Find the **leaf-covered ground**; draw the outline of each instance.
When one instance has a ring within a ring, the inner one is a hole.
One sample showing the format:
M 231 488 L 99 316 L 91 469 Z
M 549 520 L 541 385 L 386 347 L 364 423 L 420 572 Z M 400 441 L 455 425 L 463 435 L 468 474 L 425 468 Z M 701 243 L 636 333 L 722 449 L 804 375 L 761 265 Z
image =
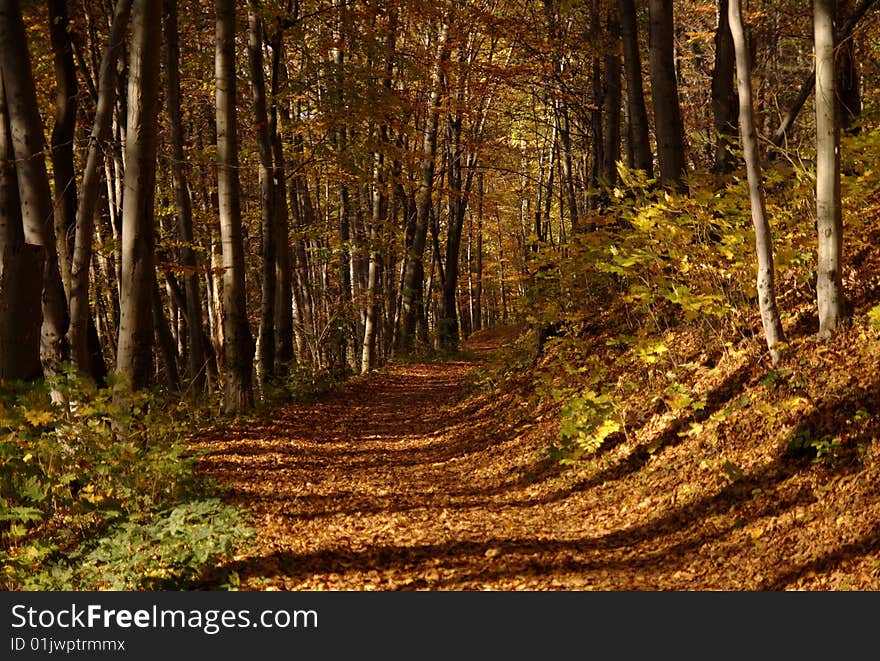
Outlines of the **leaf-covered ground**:
M 208 451 L 201 470 L 230 487 L 229 498 L 254 513 L 259 533 L 257 543 L 224 569 L 237 571 L 244 590 L 587 590 L 825 590 L 880 589 L 880 448 L 877 419 L 880 390 L 876 371 L 880 344 L 856 324 L 826 343 L 806 335 L 793 341 L 781 366 L 769 371 L 756 340 L 745 339 L 742 347 L 683 365 L 701 407 L 678 406 L 667 398 L 648 397 L 651 372 L 644 372 L 645 392 L 632 395 L 623 429 L 589 460 L 567 468 L 546 459 L 540 452 L 559 435 L 558 408 L 537 401 L 515 378 L 491 392 L 473 393 L 474 361 L 399 364 L 310 402 L 274 410 L 269 418 L 203 434 L 196 442 Z M 475 335 L 469 348 L 484 356 L 514 342 L 515 329 Z M 796 451 L 802 440 L 810 451 Z

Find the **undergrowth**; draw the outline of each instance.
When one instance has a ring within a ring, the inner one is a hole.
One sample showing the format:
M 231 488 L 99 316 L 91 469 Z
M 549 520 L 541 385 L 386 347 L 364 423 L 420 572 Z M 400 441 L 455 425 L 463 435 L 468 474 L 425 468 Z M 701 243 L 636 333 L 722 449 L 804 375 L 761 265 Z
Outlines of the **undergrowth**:
M 620 168 L 622 185 L 601 217 L 591 218 L 592 231 L 576 234 L 563 245 L 540 244 L 531 236 L 535 248 L 525 266 L 529 282 L 521 305 L 530 331 L 477 373 L 478 385 L 490 391 L 513 381 L 529 381 L 535 406 L 557 408 L 559 422 L 558 437 L 543 450 L 552 460 L 573 464 L 600 455 L 608 446 L 624 444 L 652 418 L 662 419 L 675 430 L 673 437 L 703 434 L 710 438 L 714 428 L 735 416 L 737 405 L 710 410 L 707 391 L 697 384 L 722 378 L 719 361 L 769 365 L 761 333 L 755 285 L 754 237 L 745 176 L 735 172 L 722 181 L 696 172 L 691 179 L 688 194 L 665 192 L 639 173 Z M 815 272 L 814 175 L 803 164 L 783 162 L 765 172 L 767 207 L 774 233 L 777 298 L 790 344 L 810 335 L 803 322 L 815 319 Z M 868 278 L 856 270 L 870 249 L 880 209 L 876 193 L 880 177 L 871 164 L 880 140 L 880 132 L 874 130 L 846 142 L 843 183 L 847 253 L 852 256 L 844 277 L 866 332 L 880 328 L 878 300 L 858 300 Z M 817 434 L 798 428 L 779 439 L 784 451 L 802 453 L 827 463 L 842 454 L 834 433 Z M 778 405 L 796 406 L 786 399 Z
M 186 435 L 212 415 L 215 407 L 179 401 L 158 392 L 133 392 L 118 380 L 101 389 L 89 380 L 68 374 L 45 384 L 6 384 L 0 392 L 0 584 L 6 590 L 180 589 L 226 559 L 254 534 L 240 511 L 221 502 L 215 488 L 196 478 L 193 468 L 198 455 L 186 446 Z

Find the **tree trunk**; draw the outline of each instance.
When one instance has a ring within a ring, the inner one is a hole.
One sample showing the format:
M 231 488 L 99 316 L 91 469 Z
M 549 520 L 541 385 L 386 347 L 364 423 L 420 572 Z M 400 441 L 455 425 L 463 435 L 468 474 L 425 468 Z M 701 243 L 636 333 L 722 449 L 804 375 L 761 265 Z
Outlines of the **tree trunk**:
M 752 97 L 750 60 L 741 15 L 740 0 L 729 0 L 728 14 L 729 26 L 735 48 L 735 57 L 740 109 L 739 120 L 748 180 L 753 223 L 755 231 L 756 250 L 758 266 L 757 285 L 760 312 L 766 341 L 774 365 L 778 362 L 780 355 L 777 345 L 785 340 L 776 304 L 772 242 L 769 222 L 767 218 Z
M 263 29 L 259 14 L 260 8 L 258 0 L 248 0 L 248 53 L 257 147 L 259 156 L 259 176 L 261 219 L 261 310 L 259 336 L 259 365 L 263 383 L 271 381 L 275 375 L 276 330 L 275 326 L 276 312 L 275 308 L 277 283 L 276 262 L 277 240 L 275 201 L 275 184 L 273 176 L 273 164 L 272 143 L 270 135 L 263 58 Z
M 819 316 L 819 334 L 827 335 L 838 326 L 844 314 L 844 295 L 842 285 L 842 226 L 840 176 L 839 129 L 836 90 L 836 69 L 834 59 L 835 36 L 834 32 L 835 0 L 813 0 L 816 65 L 815 107 L 816 111 L 816 182 L 818 249 L 817 274 L 817 300 Z
M 605 78 L 603 111 L 604 123 L 603 131 L 604 141 L 602 173 L 603 185 L 608 189 L 613 189 L 617 182 L 617 164 L 621 156 L 621 63 L 618 49 L 621 40 L 619 19 L 615 11 L 609 9 L 607 20 L 608 34 L 611 40 L 611 47 L 604 60 Z
M 254 402 L 252 380 L 254 347 L 247 315 L 245 281 L 245 270 L 239 183 L 236 101 L 235 37 L 235 0 L 216 0 L 216 51 L 215 55 L 218 194 L 223 273 L 222 282 L 222 300 L 224 343 L 224 408 L 227 413 L 234 413 L 251 408 Z
M 128 105 L 122 221 L 122 246 L 121 303 L 117 371 L 128 379 L 133 389 L 141 389 L 149 384 L 152 374 L 154 332 L 153 317 L 153 302 L 155 227 L 155 191 L 160 72 L 160 50 L 155 43 L 156 36 L 162 33 L 162 4 L 153 0 L 136 0 L 133 13 L 128 92 Z
M 60 271 L 66 292 L 70 292 L 71 259 L 73 248 L 77 201 L 74 160 L 74 145 L 77 111 L 77 101 L 78 87 L 70 33 L 70 24 L 67 7 L 67 0 L 47 0 L 51 40 L 54 58 L 56 90 L 56 102 L 55 119 L 50 141 L 55 191 L 55 228 Z
M 738 112 L 739 108 L 734 80 L 735 51 L 728 18 L 728 0 L 716 0 L 717 24 L 715 39 L 715 57 L 711 90 L 715 137 L 715 149 L 713 171 L 717 174 L 727 173 L 733 166 L 735 158 L 731 150 L 737 131 Z
M 156 343 L 159 348 L 159 353 L 165 377 L 166 386 L 173 391 L 180 391 L 180 382 L 178 366 L 178 354 L 175 340 L 169 324 L 163 309 L 161 295 L 156 274 L 154 269 L 153 274 L 152 300 L 151 311 Z
M 295 360 L 294 343 L 293 302 L 291 252 L 289 237 L 289 218 L 286 171 L 279 118 L 290 119 L 285 105 L 280 105 L 281 84 L 287 80 L 284 58 L 283 31 L 279 28 L 271 39 L 272 56 L 271 77 L 271 104 L 269 122 L 269 131 L 272 142 L 273 158 L 273 177 L 275 192 L 274 208 L 276 215 L 275 223 L 276 237 L 276 302 L 275 307 L 276 359 L 279 364 L 284 365 L 291 363 Z
M 43 253 L 39 248 L 25 243 L 15 161 L 11 140 L 11 134 L 2 79 L 0 74 L 0 384 L 13 380 L 34 380 L 40 376 L 41 277 Z
M 457 351 L 460 333 L 457 311 L 457 298 L 460 248 L 468 191 L 463 179 L 461 134 L 462 120 L 461 116 L 449 119 L 448 128 L 449 136 L 448 145 L 449 155 L 447 160 L 449 193 L 447 215 L 447 234 L 445 264 L 445 271 L 441 283 L 442 288 L 440 310 L 437 326 L 439 347 L 447 351 Z M 467 169 L 472 172 L 472 168 Z
M 99 74 L 97 107 L 89 142 L 76 214 L 76 227 L 71 269 L 70 296 L 69 304 L 70 318 L 68 338 L 73 366 L 78 370 L 97 376 L 92 361 L 88 338 L 88 331 L 90 323 L 89 292 L 89 279 L 94 231 L 94 221 L 99 193 L 100 173 L 103 163 L 105 143 L 109 140 L 116 97 L 118 64 L 132 7 L 132 0 L 117 0 L 113 20 L 101 62 Z
M 447 38 L 448 27 L 444 24 L 441 28 L 437 43 L 436 54 L 431 76 L 431 92 L 423 136 L 423 155 L 421 161 L 421 174 L 416 201 L 416 217 L 412 243 L 407 253 L 402 295 L 402 316 L 403 322 L 398 346 L 404 354 L 411 351 L 415 343 L 416 329 L 419 318 L 423 316 L 424 254 L 431 211 L 432 195 L 436 162 L 440 108 L 442 100 L 442 87 L 443 69 L 450 53 L 450 46 Z
M 376 336 L 381 328 L 379 317 L 381 297 L 379 290 L 379 283 L 384 266 L 383 253 L 379 244 L 381 219 L 388 214 L 388 196 L 386 192 L 386 163 L 382 149 L 387 147 L 389 143 L 388 125 L 383 121 L 378 130 L 379 148 L 374 152 L 373 161 L 372 215 L 369 230 L 369 258 L 366 294 L 367 300 L 364 321 L 364 331 L 361 360 L 361 372 L 365 373 L 376 365 L 378 344 Z M 389 96 L 392 92 L 392 81 L 397 28 L 397 13 L 393 10 L 389 17 L 385 47 L 385 63 L 383 81 L 384 92 Z
M 653 177 L 653 155 L 651 150 L 648 120 L 643 88 L 642 70 L 638 38 L 637 15 L 634 0 L 619 0 L 619 4 L 627 98 L 628 136 L 632 158 L 629 164 L 631 168 L 644 170 L 648 178 Z
M 44 252 L 41 301 L 42 315 L 41 338 L 41 358 L 44 374 L 55 374 L 66 356 L 65 338 L 68 322 L 66 298 L 60 274 L 56 246 L 52 198 L 44 154 L 45 142 L 27 40 L 18 0 L 7 0 L 0 4 L 0 69 L 3 75 L 22 214 L 25 244 L 39 246 Z
M 369 245 L 370 253 L 366 294 L 367 299 L 366 304 L 360 370 L 362 374 L 372 370 L 376 363 L 376 339 L 378 304 L 378 289 L 379 273 L 382 265 L 380 249 L 378 245 L 378 230 L 386 204 L 383 191 L 384 185 L 384 160 L 381 153 L 375 152 L 374 159 L 372 214 L 370 224 Z M 381 134 L 386 135 L 385 127 L 382 127 Z
M 180 244 L 179 260 L 184 270 L 184 283 L 187 337 L 187 367 L 188 377 L 195 393 L 205 392 L 207 379 L 207 365 L 205 335 L 202 322 L 202 308 L 199 284 L 198 267 L 194 249 L 195 245 L 192 206 L 187 175 L 181 107 L 180 66 L 177 0 L 164 0 L 164 25 L 167 110 L 172 153 L 171 166 L 172 183 Z
M 684 132 L 680 108 L 674 56 L 674 25 L 672 0 L 649 0 L 650 26 L 650 67 L 652 83 L 655 130 L 661 183 L 666 187 L 683 189 L 686 170 Z
M 474 314 L 473 331 L 476 332 L 482 329 L 482 303 L 483 281 L 483 215 L 484 203 L 483 199 L 484 193 L 484 176 L 481 171 L 478 175 L 478 186 L 476 244 L 475 269 L 475 289 L 473 298 L 474 302 Z

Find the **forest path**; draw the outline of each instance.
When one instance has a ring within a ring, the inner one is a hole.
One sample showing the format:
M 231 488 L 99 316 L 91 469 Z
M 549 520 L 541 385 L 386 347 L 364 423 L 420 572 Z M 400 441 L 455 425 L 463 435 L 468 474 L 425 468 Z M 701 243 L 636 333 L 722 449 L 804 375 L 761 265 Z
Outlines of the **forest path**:
M 288 405 L 273 412 L 273 419 L 239 424 L 201 439 L 198 446 L 207 452 L 199 470 L 230 488 L 229 499 L 255 514 L 258 541 L 230 567 L 239 572 L 242 589 L 501 589 L 561 587 L 552 575 L 522 569 L 540 542 L 534 535 L 548 524 L 547 503 L 525 501 L 515 485 L 528 486 L 522 470 L 512 465 L 504 439 L 517 437 L 502 401 L 494 407 L 466 399 L 472 390 L 469 374 L 477 363 L 462 360 L 447 362 L 394 364 L 379 374 L 356 380 L 343 389 L 308 402 Z M 517 328 L 480 333 L 467 344 L 468 352 L 485 356 L 516 337 Z M 515 551 L 520 560 L 512 564 L 507 556 Z M 525 464 L 533 464 L 534 456 L 526 456 Z

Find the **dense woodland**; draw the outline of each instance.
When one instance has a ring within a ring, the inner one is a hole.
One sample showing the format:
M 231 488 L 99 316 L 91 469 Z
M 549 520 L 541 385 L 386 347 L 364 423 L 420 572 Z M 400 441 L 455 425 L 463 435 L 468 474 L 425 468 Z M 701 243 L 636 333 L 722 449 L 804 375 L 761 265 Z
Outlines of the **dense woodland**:
M 814 387 L 825 377 L 810 361 L 828 351 L 875 358 L 880 316 L 877 266 L 880 225 L 878 18 L 874 0 L 646 0 L 476 0 L 430 3 L 390 0 L 0 0 L 0 434 L 0 507 L 7 586 L 22 587 L 29 572 L 50 567 L 33 587 L 76 585 L 65 557 L 95 568 L 91 586 L 132 586 L 109 579 L 121 531 L 148 540 L 183 521 L 204 532 L 205 547 L 184 539 L 175 566 L 133 586 L 159 586 L 226 554 L 250 534 L 233 509 L 187 481 L 179 436 L 222 413 L 252 415 L 331 384 L 419 360 L 473 358 L 467 341 L 499 327 L 521 329 L 475 387 L 498 394 L 525 388 L 555 422 L 543 443 L 546 461 L 578 467 L 634 444 L 648 416 L 679 415 L 665 434 L 673 438 L 717 436 L 721 404 L 701 390 L 702 373 L 745 355 L 762 379 Z M 820 459 L 866 458 L 876 441 L 876 380 L 842 408 L 863 434 L 853 441 L 798 422 L 819 399 L 799 391 L 763 411 L 769 420 L 753 442 L 776 439 L 797 456 Z M 742 463 L 717 456 L 710 465 L 731 483 L 743 481 Z

